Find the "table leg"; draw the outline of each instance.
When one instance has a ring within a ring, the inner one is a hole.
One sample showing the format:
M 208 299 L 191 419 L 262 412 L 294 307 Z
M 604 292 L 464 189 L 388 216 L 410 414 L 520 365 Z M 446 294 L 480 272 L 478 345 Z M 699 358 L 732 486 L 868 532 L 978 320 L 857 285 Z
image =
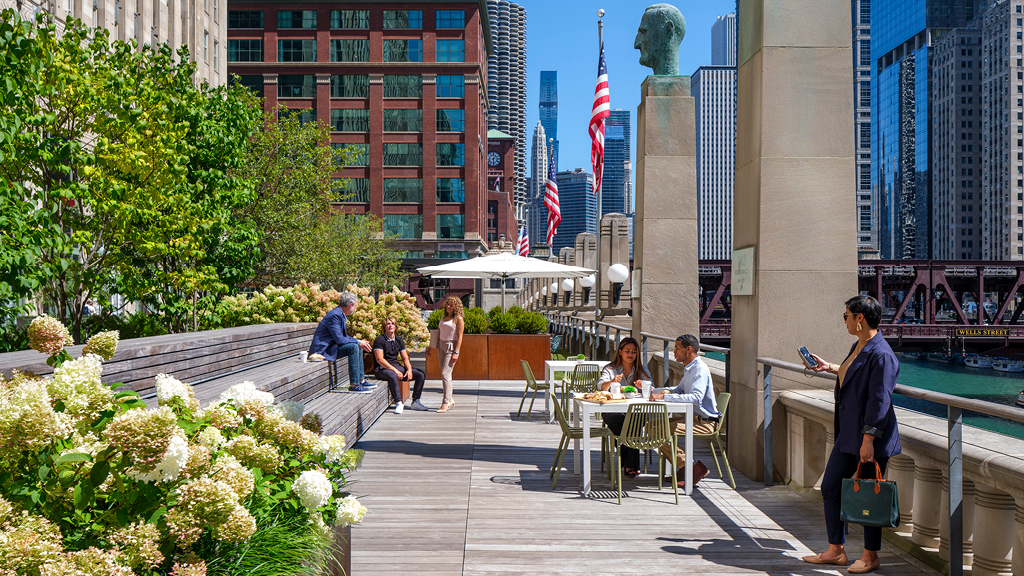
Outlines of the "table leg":
M 686 426 L 684 446 L 685 444 L 685 478 L 686 482 L 685 495 L 691 495 L 693 490 L 693 420 L 692 416 L 693 408 L 691 404 L 685 412 L 686 421 L 690 424 Z
M 583 491 L 584 495 L 589 495 L 591 491 L 591 456 L 590 452 L 591 448 L 591 440 L 587 426 L 589 423 L 589 411 L 583 409 L 582 418 L 584 425 L 584 432 L 582 435 L 582 448 L 583 464 L 582 468 L 583 478 Z
M 553 379 L 553 369 L 549 366 L 545 366 L 545 381 L 548 387 L 545 393 L 545 409 L 548 415 L 548 423 L 554 423 L 555 421 L 554 412 L 552 402 L 558 400 L 553 397 L 554 390 Z
M 573 440 L 574 446 L 574 475 L 579 475 L 581 462 L 580 457 L 580 440 Z M 580 407 L 577 402 L 573 402 L 572 426 L 576 427 L 580 426 Z

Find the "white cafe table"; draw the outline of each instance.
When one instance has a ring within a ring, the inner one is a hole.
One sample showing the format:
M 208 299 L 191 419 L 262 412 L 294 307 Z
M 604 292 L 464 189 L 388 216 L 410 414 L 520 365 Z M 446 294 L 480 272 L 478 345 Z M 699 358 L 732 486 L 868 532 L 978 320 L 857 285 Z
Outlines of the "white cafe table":
M 592 426 L 591 415 L 602 413 L 625 413 L 629 404 L 642 403 L 656 403 L 666 405 L 670 414 L 685 413 L 685 422 L 692 423 L 694 405 L 690 403 L 676 402 L 650 402 L 641 398 L 631 399 L 624 402 L 613 402 L 602 404 L 580 400 L 578 397 L 573 397 L 573 426 Z M 583 433 L 582 437 L 583 479 L 583 493 L 588 496 L 591 491 L 591 438 L 589 433 Z M 684 447 L 685 451 L 685 494 L 690 495 L 693 487 L 692 476 L 692 464 L 693 444 L 692 425 L 686 426 Z M 580 474 L 580 440 L 575 440 L 574 474 Z M 614 467 L 614 461 L 608 465 Z
M 578 364 L 591 364 L 596 365 L 601 369 L 610 362 L 607 361 L 575 360 L 550 360 L 545 362 L 545 381 L 548 386 L 545 396 L 545 409 L 548 415 L 548 423 L 555 423 L 554 411 L 551 403 L 554 398 L 554 373 L 558 371 L 567 372 L 572 372 Z

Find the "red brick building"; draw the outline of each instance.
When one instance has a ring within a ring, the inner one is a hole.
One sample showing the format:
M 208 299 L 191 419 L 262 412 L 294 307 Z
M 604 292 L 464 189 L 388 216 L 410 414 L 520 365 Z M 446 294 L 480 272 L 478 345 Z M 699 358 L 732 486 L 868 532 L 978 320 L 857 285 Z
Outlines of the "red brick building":
M 503 234 L 507 240 L 515 241 L 518 234 L 513 199 L 515 181 L 514 166 L 514 158 L 515 138 L 497 130 L 489 130 L 488 135 L 487 180 L 488 197 L 487 204 L 487 234 L 486 239 L 491 247 Z
M 487 58 L 492 49 L 485 1 L 329 2 L 272 2 L 248 0 L 228 3 L 228 72 L 264 96 L 267 111 L 283 103 L 309 120 L 320 119 L 331 125 L 331 146 L 356 146 L 363 151 L 358 161 L 335 176 L 352 179 L 343 209 L 352 213 L 371 213 L 383 219 L 385 230 L 400 235 L 393 247 L 405 252 L 409 266 L 423 265 L 422 259 L 467 257 L 487 250 L 489 201 L 498 201 L 500 214 L 510 205 L 514 182 L 502 182 L 503 199 L 496 198 L 487 182 Z M 511 170 L 511 150 L 501 158 Z

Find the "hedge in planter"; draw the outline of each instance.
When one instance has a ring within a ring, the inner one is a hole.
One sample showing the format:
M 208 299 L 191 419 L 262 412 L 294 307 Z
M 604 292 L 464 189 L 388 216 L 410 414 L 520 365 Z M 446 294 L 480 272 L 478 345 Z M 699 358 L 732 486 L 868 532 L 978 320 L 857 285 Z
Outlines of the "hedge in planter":
M 363 452 L 346 449 L 343 436 L 322 437 L 299 426 L 303 405 L 292 402 L 274 403 L 273 394 L 257 391 L 250 381 L 228 389 L 217 403 L 201 410 L 191 387 L 167 375 L 157 375 L 158 409 L 149 409 L 134 391 L 116 393 L 101 381 L 102 363 L 116 351 L 116 333 L 105 333 L 91 338 L 82 357 L 73 360 L 64 348 L 69 342 L 66 329 L 54 318 L 40 317 L 28 331 L 34 348 L 51 356 L 54 376 L 45 378 L 20 372 L 0 384 L 0 573 L 46 576 L 61 574 L 148 576 L 169 574 L 280 575 L 307 573 L 323 568 L 330 562 L 332 542 L 327 524 L 343 525 L 361 520 L 365 510 L 346 489 L 345 472 L 359 465 Z

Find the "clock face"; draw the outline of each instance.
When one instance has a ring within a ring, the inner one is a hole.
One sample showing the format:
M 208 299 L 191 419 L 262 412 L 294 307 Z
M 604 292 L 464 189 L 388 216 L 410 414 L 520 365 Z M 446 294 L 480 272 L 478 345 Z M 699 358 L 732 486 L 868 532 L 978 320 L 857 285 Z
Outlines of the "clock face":
M 488 155 L 488 165 L 492 167 L 498 166 L 501 160 L 500 155 L 496 152 L 490 152 Z

